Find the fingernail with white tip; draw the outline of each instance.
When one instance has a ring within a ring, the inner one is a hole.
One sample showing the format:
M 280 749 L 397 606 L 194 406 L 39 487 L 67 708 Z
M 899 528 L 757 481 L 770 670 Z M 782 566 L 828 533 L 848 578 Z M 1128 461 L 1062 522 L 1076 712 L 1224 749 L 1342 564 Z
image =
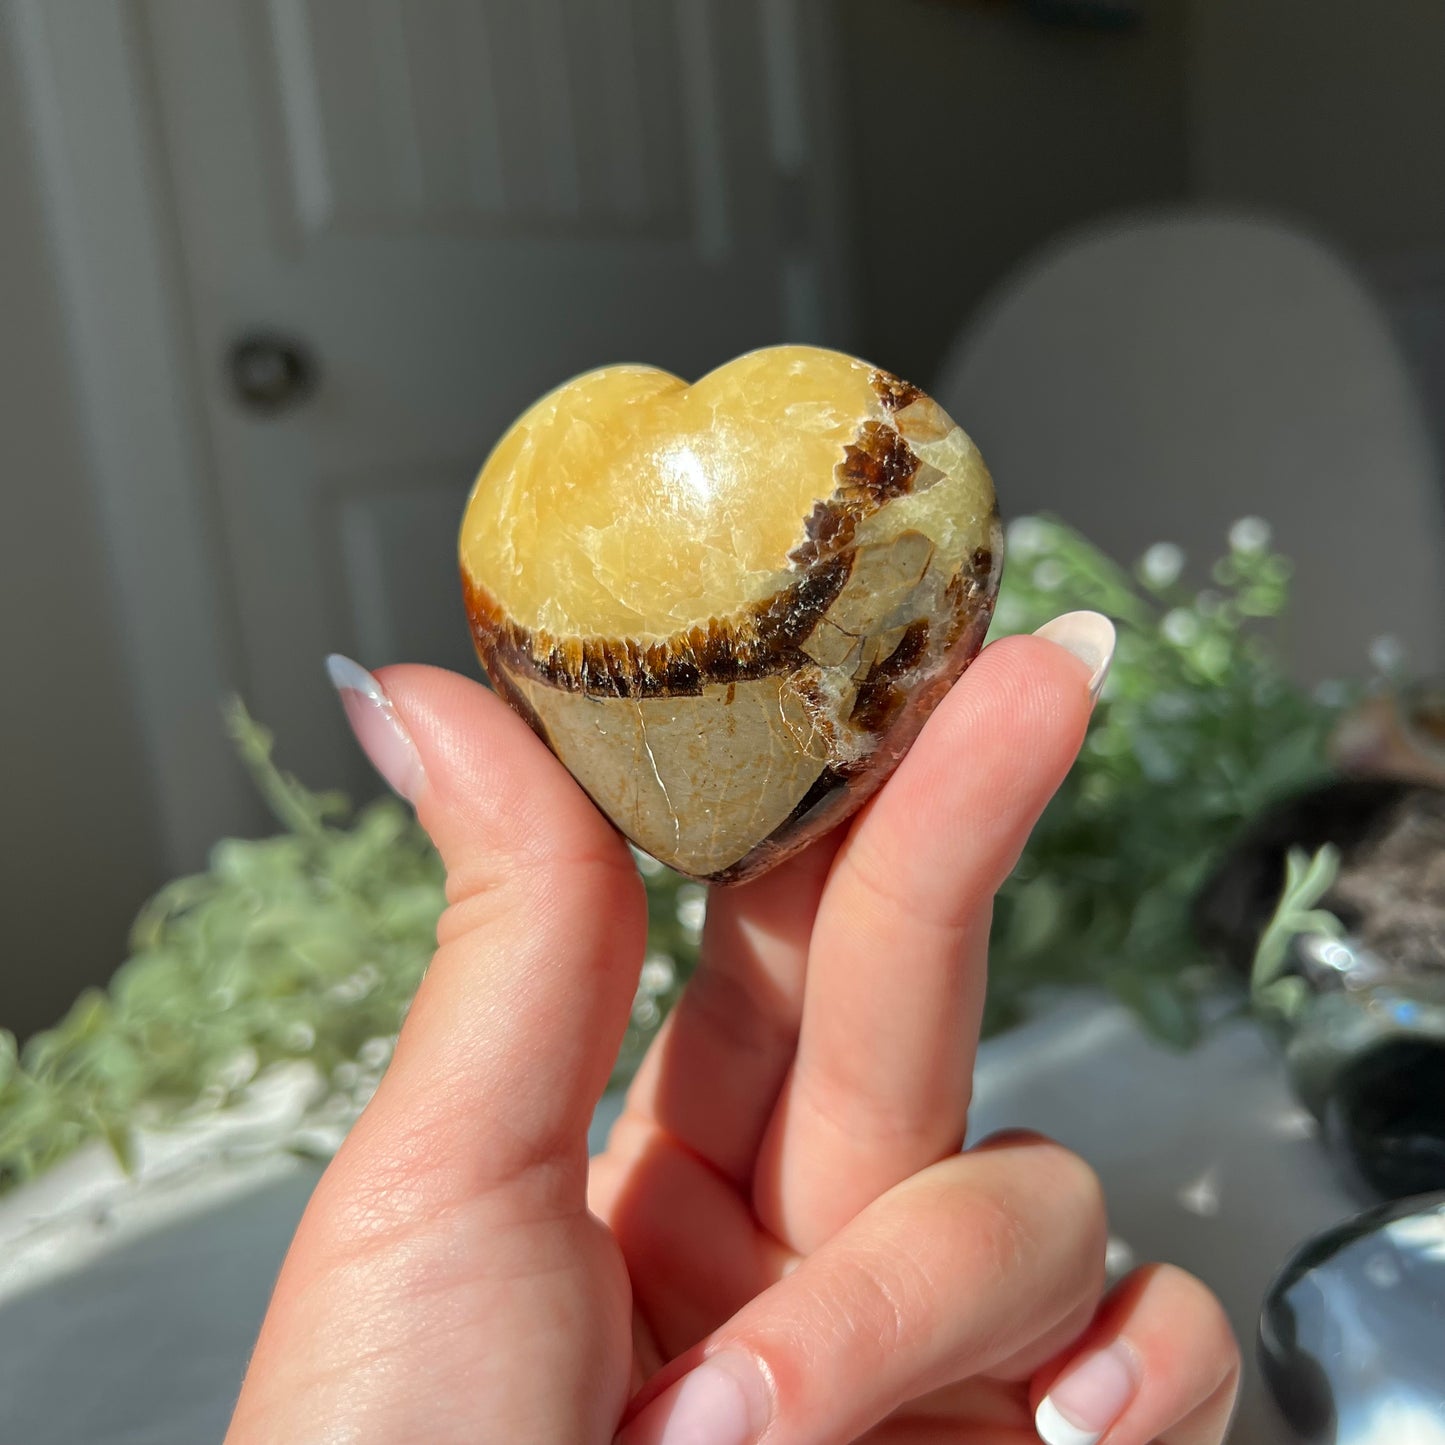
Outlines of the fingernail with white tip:
M 748 1445 L 765 1430 L 770 1412 L 770 1392 L 761 1370 L 749 1356 L 736 1351 L 725 1351 L 708 1358 L 650 1403 L 618 1436 L 614 1445 Z
M 339 654 L 331 654 L 326 660 L 328 674 L 340 697 L 350 725 L 364 753 L 386 783 L 406 801 L 415 802 L 424 781 L 422 765 L 414 744 L 397 714 L 391 700 L 376 677 L 357 663 Z
M 1135 1353 L 1123 1340 L 1086 1357 L 1058 1379 L 1039 1406 L 1035 1416 L 1035 1429 L 1044 1445 L 1095 1445 L 1121 1416 L 1138 1388 L 1138 1369 Z
M 1090 668 L 1089 691 L 1091 699 L 1097 699 L 1108 675 L 1116 644 L 1116 632 L 1113 623 L 1099 612 L 1083 610 L 1064 614 L 1044 624 L 1033 634 L 1062 646 Z

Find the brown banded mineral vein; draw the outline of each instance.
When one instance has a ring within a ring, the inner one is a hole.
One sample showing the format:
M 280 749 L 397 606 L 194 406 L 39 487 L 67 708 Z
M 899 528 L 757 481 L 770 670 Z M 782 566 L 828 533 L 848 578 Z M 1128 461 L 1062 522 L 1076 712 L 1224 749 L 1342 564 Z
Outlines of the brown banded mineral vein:
M 933 706 L 982 645 L 997 588 L 1003 549 L 991 478 L 976 448 L 960 428 L 919 389 L 840 353 L 793 345 L 748 353 L 691 385 L 651 367 L 622 364 L 580 376 L 537 402 L 510 429 L 480 471 L 459 538 L 462 575 L 476 649 L 496 690 L 522 714 L 615 824 L 646 852 L 694 877 L 731 882 L 761 872 L 848 815 L 896 765 Z

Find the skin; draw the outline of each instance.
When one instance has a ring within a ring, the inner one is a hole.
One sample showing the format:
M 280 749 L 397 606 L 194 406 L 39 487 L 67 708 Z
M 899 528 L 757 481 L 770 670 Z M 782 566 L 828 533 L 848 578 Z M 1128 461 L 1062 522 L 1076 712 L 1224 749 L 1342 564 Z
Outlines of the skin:
M 706 1355 L 760 1364 L 767 1387 L 758 1440 L 774 1445 L 866 1440 L 872 1445 L 1023 1445 L 1048 1384 L 1093 1350 L 1127 1339 L 1140 1383 L 1106 1445 L 1210 1445 L 1223 1439 L 1238 1379 L 1239 1356 L 1219 1306 L 1198 1282 L 1169 1267 L 1146 1268 L 1104 1294 L 1105 1208 L 1089 1167 L 1054 1143 L 1029 1135 L 1002 1136 L 961 1154 L 982 1002 L 991 900 L 1082 743 L 1090 706 L 1085 665 L 1044 639 L 1012 638 L 988 647 L 940 706 L 891 780 L 852 822 L 767 876 L 711 895 L 699 971 L 642 1067 L 604 1156 L 588 1164 L 585 1134 L 624 1030 L 645 946 L 645 899 L 626 845 L 533 734 L 485 688 L 455 675 L 407 665 L 378 674 L 425 770 L 414 801 L 450 872 L 438 948 L 379 1091 L 318 1186 L 283 1268 L 227 1439 L 229 1445 L 537 1440 L 602 1444 Z

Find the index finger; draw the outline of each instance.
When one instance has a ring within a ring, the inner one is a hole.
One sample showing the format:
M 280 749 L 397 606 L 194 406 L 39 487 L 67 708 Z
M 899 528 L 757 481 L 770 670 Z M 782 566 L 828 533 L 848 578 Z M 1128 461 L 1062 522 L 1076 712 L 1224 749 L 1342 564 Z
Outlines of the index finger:
M 758 1214 L 780 1239 L 803 1253 L 815 1248 L 890 1186 L 962 1147 L 982 1009 L 992 897 L 1012 869 L 1036 820 L 1068 771 L 1085 734 L 1095 686 L 1113 648 L 1113 626 L 1097 613 L 1076 613 L 1049 625 L 1065 646 L 1037 637 L 1012 637 L 987 648 L 939 706 L 897 771 L 850 828 L 824 890 L 811 942 L 797 1054 L 760 1153 L 754 1191 Z
M 621 838 L 531 730 L 498 698 L 479 683 L 431 667 L 384 668 L 370 683 L 414 752 L 417 783 L 411 798 L 447 869 L 447 908 L 438 925 L 439 946 L 408 1013 L 391 1065 L 337 1161 L 336 1173 L 398 1171 L 398 1197 L 423 1210 L 475 1196 L 524 1172 L 555 1178 L 566 1195 L 550 1201 L 558 1207 L 584 1208 L 587 1126 L 613 1066 L 632 1002 L 646 930 L 645 898 L 630 853 Z M 348 698 L 348 711 L 363 747 L 376 759 L 374 729 L 385 723 Z

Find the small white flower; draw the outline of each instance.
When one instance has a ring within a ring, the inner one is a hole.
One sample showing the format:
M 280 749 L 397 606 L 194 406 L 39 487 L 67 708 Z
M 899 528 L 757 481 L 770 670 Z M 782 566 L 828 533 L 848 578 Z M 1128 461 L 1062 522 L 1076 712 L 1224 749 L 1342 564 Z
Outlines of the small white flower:
M 634 1005 L 632 1012 L 633 1021 L 640 1028 L 650 1028 L 656 1024 L 660 1017 L 660 1011 L 656 1003 L 651 998 L 641 1000 Z
M 296 1021 L 285 1028 L 283 1032 L 283 1040 L 287 1048 L 293 1052 L 309 1052 L 316 1042 L 316 1033 L 312 1024 L 302 1021 Z
M 1006 539 L 1007 550 L 1017 558 L 1022 559 L 1037 555 L 1044 550 L 1047 544 L 1047 530 L 1044 524 L 1036 518 L 1026 516 L 1014 520 L 1007 528 Z
M 1400 639 L 1390 634 L 1385 634 L 1374 639 L 1369 645 L 1368 654 L 1371 663 L 1378 672 L 1385 674 L 1393 674 L 1400 669 L 1405 659 L 1406 651 Z
M 1160 721 L 1173 722 L 1192 717 L 1198 710 L 1197 700 L 1193 695 L 1178 691 L 1168 691 L 1154 695 L 1150 700 L 1148 705 L 1150 713 Z
M 1066 574 L 1063 565 L 1056 558 L 1046 558 L 1037 564 L 1032 573 L 1032 581 L 1040 590 L 1049 591 L 1057 590 L 1065 582 Z
M 348 1003 L 357 1002 L 369 995 L 381 980 L 381 973 L 373 964 L 366 964 L 355 972 L 331 987 L 329 991 L 330 996 L 341 1002 Z
M 1135 744 L 1135 756 L 1146 779 L 1154 784 L 1167 785 L 1177 782 L 1180 776 L 1180 766 L 1175 757 L 1164 747 L 1153 741 L 1146 741 L 1141 737 Z
M 247 1047 L 231 1058 L 216 1071 L 215 1083 L 225 1090 L 236 1090 L 248 1083 L 255 1077 L 259 1064 L 259 1059 L 254 1049 Z
M 1184 567 L 1185 555 L 1180 547 L 1170 542 L 1159 542 L 1147 548 L 1140 561 L 1140 570 L 1148 585 L 1161 588 L 1170 586 L 1177 581 Z
M 379 1070 L 389 1062 L 394 1048 L 394 1040 L 389 1037 L 376 1037 L 364 1042 L 357 1054 L 363 1066 L 370 1070 Z
M 1187 608 L 1175 608 L 1166 614 L 1160 625 L 1161 633 L 1168 641 L 1176 646 L 1183 647 L 1191 645 L 1198 638 L 1200 630 L 1199 618 Z
M 706 894 L 703 888 L 694 884 L 686 884 L 679 888 L 676 910 L 677 919 L 684 931 L 692 941 L 697 941 L 701 935 L 706 913 Z
M 664 954 L 649 954 L 645 961 L 639 979 L 639 992 L 652 997 L 671 989 L 676 977 L 675 961 L 669 956 Z
M 1023 625 L 1024 619 L 1023 611 L 1010 592 L 999 596 L 995 609 L 994 620 L 995 627 L 1000 635 L 1015 632 Z
M 1229 530 L 1229 544 L 1233 551 L 1246 554 L 1257 554 L 1266 550 L 1270 544 L 1272 536 L 1272 530 L 1268 522 L 1256 516 L 1247 516 L 1237 520 Z

